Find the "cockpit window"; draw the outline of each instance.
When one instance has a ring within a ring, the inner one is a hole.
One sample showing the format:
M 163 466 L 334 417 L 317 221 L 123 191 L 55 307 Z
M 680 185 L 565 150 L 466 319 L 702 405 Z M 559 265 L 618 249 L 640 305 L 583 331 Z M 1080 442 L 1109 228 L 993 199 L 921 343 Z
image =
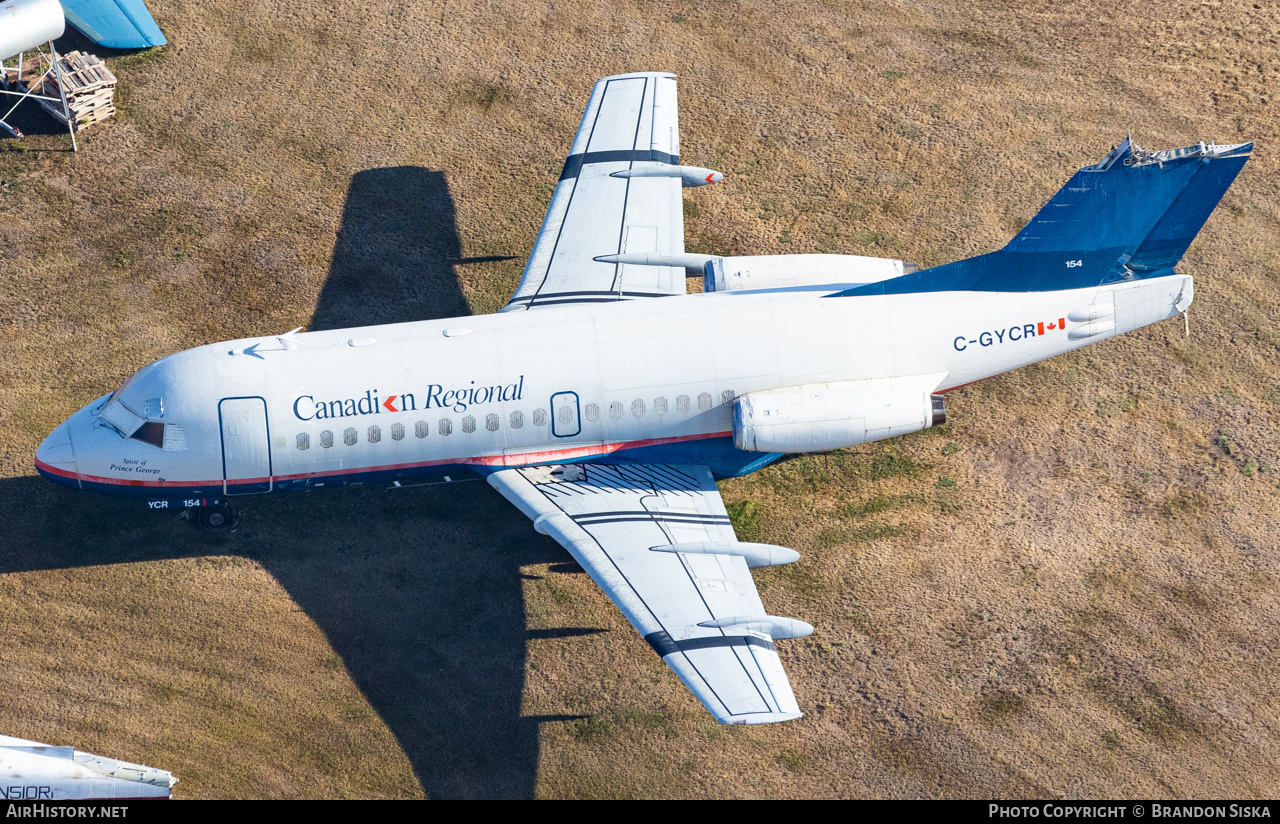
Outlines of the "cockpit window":
M 98 420 L 119 432 L 123 438 L 132 438 L 160 446 L 163 439 L 163 424 L 146 424 L 148 419 L 162 417 L 164 413 L 162 397 L 144 399 L 133 397 L 126 403 L 125 397 L 144 374 L 152 371 L 158 361 L 142 368 L 129 377 L 109 398 L 97 411 Z M 151 428 L 146 432 L 138 431 L 145 425 Z
M 131 439 L 138 440 L 163 449 L 164 443 L 164 434 L 165 428 L 164 424 L 157 422 L 144 422 L 130 437 Z
M 145 418 L 135 412 L 119 400 L 113 399 L 106 404 L 98 413 L 99 420 L 115 429 L 123 437 L 131 437 L 145 422 Z
M 147 372 L 152 364 L 147 364 L 149 365 L 137 371 L 126 380 L 110 397 L 108 403 L 120 399 L 123 393 L 142 376 L 144 372 Z

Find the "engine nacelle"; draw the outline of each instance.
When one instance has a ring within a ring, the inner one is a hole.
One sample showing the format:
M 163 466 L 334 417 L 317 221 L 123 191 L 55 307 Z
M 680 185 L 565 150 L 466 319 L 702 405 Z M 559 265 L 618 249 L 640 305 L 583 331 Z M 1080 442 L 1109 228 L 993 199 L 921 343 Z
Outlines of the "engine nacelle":
M 899 260 L 849 255 L 806 254 L 798 255 L 737 256 L 713 258 L 705 263 L 703 270 L 705 292 L 717 292 L 827 285 L 855 286 L 885 280 L 918 271 L 916 264 Z
M 757 452 L 798 453 L 827 451 L 888 438 L 924 429 L 945 422 L 944 397 L 933 393 L 946 374 L 814 384 L 744 394 L 734 401 L 733 442 L 738 449 Z

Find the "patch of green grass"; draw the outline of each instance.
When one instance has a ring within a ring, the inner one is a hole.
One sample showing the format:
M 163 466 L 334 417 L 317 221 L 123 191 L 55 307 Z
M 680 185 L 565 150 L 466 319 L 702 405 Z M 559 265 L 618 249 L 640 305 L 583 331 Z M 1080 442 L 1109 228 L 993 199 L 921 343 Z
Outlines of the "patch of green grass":
M 586 743 L 591 743 L 601 741 L 609 737 L 611 730 L 610 725 L 598 715 L 593 714 L 585 718 L 575 721 L 571 728 L 571 733 L 575 740 Z
M 1100 417 L 1110 417 L 1131 412 L 1137 406 L 1137 397 L 1125 393 L 1124 395 L 1108 395 L 1096 401 L 1095 408 L 1095 414 Z
M 975 49 L 984 54 L 1003 54 L 1015 63 L 1025 67 L 1032 67 L 1040 65 L 1038 59 L 1021 47 L 998 35 L 986 31 L 964 29 L 966 30 L 948 30 L 935 32 L 942 40 L 962 43 Z
M 861 246 L 877 247 L 892 250 L 899 250 L 903 248 L 902 243 L 895 237 L 883 231 L 867 230 L 853 234 L 852 241 Z
M 918 477 L 924 469 L 921 465 L 909 457 L 896 452 L 884 452 L 874 457 L 871 462 L 870 471 L 871 480 L 881 480 L 896 477 Z
M 1200 346 L 1183 340 L 1173 347 L 1173 351 L 1176 357 L 1187 366 L 1194 369 L 1200 366 L 1205 360 L 1205 352 Z
M 912 494 L 902 494 L 876 498 L 863 502 L 849 504 L 839 510 L 839 516 L 847 518 L 858 518 L 873 514 L 890 511 L 921 502 L 921 496 Z
M 987 723 L 1001 723 L 1006 722 L 1026 711 L 1027 705 L 1025 698 L 1018 694 L 1002 690 L 980 697 L 978 704 L 979 717 Z
M 703 208 L 697 203 L 688 199 L 684 199 L 682 208 L 684 216 L 690 218 L 697 218 L 701 216 L 703 212 Z
M 962 451 L 962 447 L 956 442 L 953 441 L 948 443 L 942 448 L 941 452 L 944 457 L 948 457 Z
M 652 730 L 666 728 L 670 720 L 665 716 L 658 713 L 647 713 L 637 709 L 632 708 L 627 710 L 623 713 L 623 720 L 630 724 Z
M 183 695 L 183 691 L 175 685 L 166 682 L 162 682 L 153 685 L 153 693 L 157 700 L 164 702 L 171 701 Z
M 886 70 L 881 73 L 882 78 L 890 80 L 896 80 L 905 76 L 905 72 L 898 70 Z
M 1104 746 L 1110 750 L 1116 750 L 1122 748 L 1122 742 L 1118 735 L 1113 731 L 1105 731 L 1100 736 Z
M 1199 732 L 1198 725 L 1154 682 L 1146 682 L 1138 692 L 1129 693 L 1119 684 L 1101 676 L 1089 680 L 1088 685 L 1102 696 L 1121 712 L 1132 720 L 1137 729 L 1149 736 L 1168 743 L 1180 742 Z
M 955 500 L 951 495 L 943 495 L 938 498 L 937 502 L 940 511 L 944 514 L 954 514 L 963 511 L 964 507 L 960 502 Z
M 801 773 L 805 772 L 811 767 L 811 757 L 806 753 L 797 749 L 786 749 L 778 757 L 778 762 L 790 772 Z
M 165 55 L 167 50 L 161 45 L 112 59 L 111 63 L 118 68 L 134 68 L 146 65 L 156 61 Z
M 820 546 L 830 547 L 854 543 L 869 543 L 883 538 L 896 536 L 904 533 L 904 527 L 897 525 L 874 524 L 855 528 L 828 528 L 819 533 L 817 540 Z
M 955 480 L 949 477 L 942 476 L 937 479 L 936 486 L 939 488 L 954 488 L 957 484 Z
M 1190 489 L 1182 488 L 1168 495 L 1161 504 L 1161 508 L 1165 515 L 1174 519 L 1195 516 L 1208 510 L 1208 502 L 1199 494 Z
M 757 541 L 762 537 L 764 512 L 755 502 L 749 499 L 745 499 L 725 505 L 731 524 L 739 540 L 750 542 Z
M 1256 461 L 1250 460 L 1240 466 L 1240 472 L 1246 477 L 1253 477 L 1259 470 L 1259 466 Z
M 467 96 L 482 109 L 486 112 L 494 105 L 504 100 L 504 93 L 498 88 L 493 86 L 486 85 L 472 88 Z

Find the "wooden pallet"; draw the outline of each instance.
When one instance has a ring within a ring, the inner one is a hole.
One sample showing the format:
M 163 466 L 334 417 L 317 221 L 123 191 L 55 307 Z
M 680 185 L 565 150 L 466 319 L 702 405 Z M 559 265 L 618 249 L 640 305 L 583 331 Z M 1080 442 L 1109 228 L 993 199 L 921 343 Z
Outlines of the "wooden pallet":
M 93 55 L 74 51 L 61 56 L 59 61 L 62 74 L 62 85 L 65 89 L 67 105 L 77 129 L 108 119 L 115 114 L 113 97 L 117 79 L 101 60 Z M 62 123 L 67 123 L 60 100 L 60 92 L 57 74 L 51 71 L 43 80 L 39 93 L 54 100 L 38 100 L 43 109 Z M 47 67 L 42 61 L 35 59 L 24 64 L 22 76 L 28 88 L 37 82 Z

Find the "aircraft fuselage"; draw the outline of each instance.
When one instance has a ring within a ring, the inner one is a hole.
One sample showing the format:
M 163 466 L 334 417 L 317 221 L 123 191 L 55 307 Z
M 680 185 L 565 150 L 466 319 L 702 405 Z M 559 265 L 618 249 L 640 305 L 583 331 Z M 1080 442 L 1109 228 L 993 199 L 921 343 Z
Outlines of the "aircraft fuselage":
M 944 292 L 826 298 L 840 287 L 703 294 L 582 305 L 241 340 L 202 346 L 166 357 L 140 370 L 119 392 L 86 405 L 55 430 L 36 452 L 39 472 L 59 483 L 94 492 L 148 498 L 154 508 L 193 506 L 220 497 L 381 481 L 461 480 L 504 467 L 593 460 L 707 464 L 718 477 L 745 474 L 780 456 L 736 449 L 732 440 L 732 400 L 745 393 L 823 382 L 937 374 L 941 393 L 1183 312 L 1191 300 L 1191 278 L 1177 275 L 1083 289 L 1042 292 Z M 130 439 L 104 421 L 104 407 L 115 398 L 148 424 Z

